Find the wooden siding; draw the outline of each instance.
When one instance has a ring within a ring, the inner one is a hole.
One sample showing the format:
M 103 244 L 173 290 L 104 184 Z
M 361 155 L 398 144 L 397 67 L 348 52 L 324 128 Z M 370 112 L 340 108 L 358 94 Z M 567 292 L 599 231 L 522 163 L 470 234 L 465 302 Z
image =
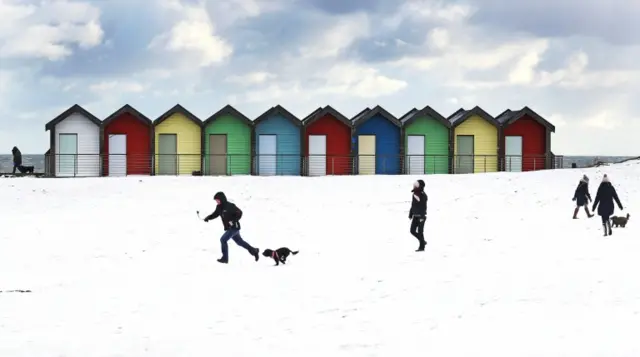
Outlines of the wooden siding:
M 154 153 L 158 152 L 159 134 L 177 134 L 178 171 L 178 175 L 191 175 L 193 171 L 197 171 L 201 170 L 201 152 L 202 148 L 201 143 L 201 129 L 197 124 L 190 120 L 180 113 L 177 113 L 172 115 L 164 121 L 155 126 L 155 142 Z M 155 163 L 155 167 L 156 173 L 159 169 L 159 161 L 156 156 Z
M 474 173 L 494 172 L 498 172 L 498 129 L 490 123 L 476 115 L 473 115 L 454 129 L 454 148 L 456 156 L 458 147 L 457 140 L 457 135 L 469 135 L 474 136 Z M 453 160 L 455 165 L 456 160 Z
M 204 141 L 205 145 L 204 149 L 205 153 L 204 168 L 206 174 L 209 174 L 209 161 L 208 156 L 210 152 L 210 135 L 215 134 L 227 134 L 227 174 L 232 175 L 248 175 L 251 171 L 251 128 L 243 121 L 230 115 L 225 115 L 215 119 L 213 122 L 205 127 Z
M 77 169 L 75 176 L 80 177 L 91 177 L 100 176 L 100 127 L 82 115 L 74 112 L 55 126 L 55 152 L 59 154 L 59 134 L 77 134 L 77 151 L 78 155 L 75 161 Z M 60 173 L 58 164 L 56 164 L 55 173 L 56 176 L 68 176 Z M 60 162 L 56 156 L 56 163 Z
M 277 135 L 277 144 L 276 175 L 300 175 L 301 157 L 301 145 L 300 128 L 295 125 L 290 121 L 279 115 L 275 115 L 263 121 L 262 121 L 255 126 L 255 142 L 256 154 L 259 155 L 259 135 Z
M 412 123 L 404 128 L 405 154 L 407 151 L 408 142 L 407 137 L 410 135 L 425 135 L 425 174 L 445 174 L 449 173 L 449 129 L 434 119 L 427 117 L 419 117 Z

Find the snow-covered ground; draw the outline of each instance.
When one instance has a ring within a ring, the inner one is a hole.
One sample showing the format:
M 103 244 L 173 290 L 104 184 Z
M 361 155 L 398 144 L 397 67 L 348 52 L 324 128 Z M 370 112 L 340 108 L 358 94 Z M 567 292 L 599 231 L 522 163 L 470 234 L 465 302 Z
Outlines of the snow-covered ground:
M 640 357 L 640 236 L 633 212 L 640 199 L 640 163 L 632 162 L 598 169 L 549 171 L 532 173 L 425 176 L 429 198 L 426 252 L 416 254 L 417 242 L 408 232 L 412 176 L 328 177 L 223 177 L 132 177 L 124 179 L 0 179 L 0 291 L 0 351 L 0 357 L 69 357 L 332 356 L 368 356 L 615 357 Z M 221 221 L 205 223 L 197 219 L 196 210 L 208 213 L 214 209 L 213 193 L 221 189 L 244 211 L 242 235 L 248 242 L 262 249 L 286 246 L 301 251 L 285 265 L 274 267 L 272 260 L 262 257 L 258 262 L 230 240 L 230 265 L 218 264 Z M 632 217 L 626 229 L 614 229 L 613 237 L 603 237 L 599 217 L 572 220 L 574 188 L 583 173 L 590 175 L 592 196 L 606 171 Z M 5 292 L 28 288 L 32 293 Z

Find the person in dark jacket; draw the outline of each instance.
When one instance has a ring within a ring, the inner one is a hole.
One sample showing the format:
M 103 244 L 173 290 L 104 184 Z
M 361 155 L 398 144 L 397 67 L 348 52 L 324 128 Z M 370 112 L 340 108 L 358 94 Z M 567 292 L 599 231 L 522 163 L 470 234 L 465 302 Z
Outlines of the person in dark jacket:
M 576 207 L 574 211 L 573 219 L 577 219 L 577 215 L 579 211 L 580 207 L 584 207 L 585 212 L 590 219 L 594 215 L 590 213 L 588 207 L 588 203 L 592 201 L 591 195 L 590 195 L 588 186 L 589 182 L 589 178 L 584 174 L 583 177 L 580 181 L 576 189 L 573 197 L 573 201 L 576 201 Z
M 240 222 L 243 212 L 234 204 L 228 201 L 225 194 L 222 192 L 217 192 L 214 196 L 217 206 L 214 212 L 205 218 L 203 222 L 207 222 L 220 216 L 223 224 L 224 232 L 220 239 L 221 243 L 222 257 L 216 261 L 223 263 L 228 263 L 228 240 L 233 239 L 235 243 L 244 248 L 258 261 L 259 257 L 259 249 L 251 246 L 250 244 L 243 240 L 240 234 Z
M 34 167 L 32 166 L 23 166 L 22 163 L 22 156 L 20 151 L 15 145 L 12 149 L 13 159 L 13 167 L 12 174 L 15 174 L 17 169 L 22 173 L 33 173 L 34 171 Z
M 410 233 L 419 240 L 419 247 L 416 252 L 424 251 L 426 244 L 427 244 L 424 237 L 424 226 L 426 221 L 427 207 L 427 203 L 428 197 L 424 191 L 425 185 L 424 180 L 418 180 L 413 184 L 412 194 L 412 202 L 409 214 L 409 219 L 411 219 Z
M 614 199 L 620 210 L 624 210 L 616 191 L 606 174 L 605 174 L 600 185 L 599 185 L 595 199 L 593 203 L 592 211 L 595 211 L 597 206 L 598 215 L 600 215 L 602 219 L 602 223 L 604 230 L 604 236 L 611 235 L 612 233 L 610 218 L 614 212 Z

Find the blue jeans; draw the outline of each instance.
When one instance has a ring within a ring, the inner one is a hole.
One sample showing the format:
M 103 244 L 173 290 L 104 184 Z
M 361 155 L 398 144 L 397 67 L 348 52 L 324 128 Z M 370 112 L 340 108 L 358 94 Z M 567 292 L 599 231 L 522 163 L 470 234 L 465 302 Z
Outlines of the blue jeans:
M 228 259 L 228 245 L 227 243 L 229 239 L 233 239 L 236 244 L 246 249 L 249 253 L 253 254 L 254 250 L 255 250 L 250 244 L 243 240 L 238 229 L 234 228 L 229 228 L 220 238 L 222 254 L 222 259 Z

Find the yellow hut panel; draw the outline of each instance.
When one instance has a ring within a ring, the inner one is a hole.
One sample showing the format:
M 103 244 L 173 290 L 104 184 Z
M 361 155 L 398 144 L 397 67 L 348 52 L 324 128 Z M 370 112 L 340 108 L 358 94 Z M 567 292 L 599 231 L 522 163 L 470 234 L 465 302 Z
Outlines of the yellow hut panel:
M 455 153 L 454 166 L 457 172 L 464 171 L 464 166 L 473 166 L 473 173 L 498 172 L 498 129 L 493 125 L 487 121 L 476 115 L 472 115 L 454 129 L 454 143 Z M 469 150 L 464 148 L 470 144 L 473 148 L 473 156 L 463 156 L 469 154 Z
M 201 131 L 201 127 L 181 113 L 174 113 L 155 127 L 155 172 L 159 175 L 190 175 L 194 171 L 200 171 L 202 159 L 201 154 Z

